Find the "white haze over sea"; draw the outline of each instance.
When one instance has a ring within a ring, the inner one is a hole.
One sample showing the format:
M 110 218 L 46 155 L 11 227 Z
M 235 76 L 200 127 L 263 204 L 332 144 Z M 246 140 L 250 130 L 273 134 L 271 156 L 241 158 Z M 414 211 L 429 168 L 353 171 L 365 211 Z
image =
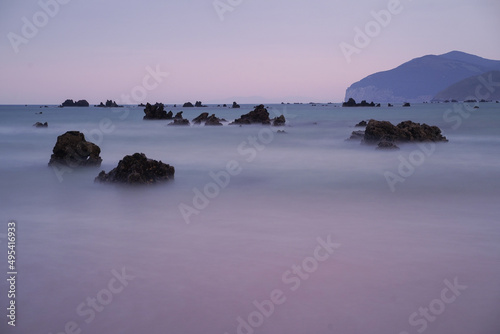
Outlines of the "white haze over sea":
M 420 104 L 407 108 L 341 108 L 337 105 L 269 105 L 272 117 L 284 113 L 287 119 L 286 134 L 276 134 L 277 129 L 259 126 L 187 127 L 166 127 L 167 121 L 143 121 L 142 107 L 117 109 L 0 106 L 0 240 L 2 277 L 7 271 L 7 221 L 17 221 L 17 261 L 16 328 L 7 325 L 7 280 L 0 282 L 0 333 L 143 333 L 266 333 L 357 334 L 362 333 L 499 334 L 500 322 L 500 104 L 482 102 L 474 112 L 449 113 L 454 104 Z M 439 126 L 450 142 L 422 147 L 412 144 L 402 145 L 399 151 L 384 152 L 346 140 L 359 121 L 372 118 L 397 123 L 405 119 Z M 175 181 L 151 187 L 133 188 L 93 183 L 100 170 L 112 170 L 123 156 L 138 152 L 176 167 Z M 47 165 L 58 135 L 70 130 L 82 131 L 102 149 L 103 166 L 58 174 Z M 213 181 L 209 172 L 218 173 L 233 159 L 241 169 L 223 189 L 217 188 L 209 200 L 193 203 L 196 188 L 201 192 Z M 206 111 L 231 121 L 254 107 L 243 104 L 241 109 L 216 108 L 165 108 L 191 119 Z M 196 210 L 187 223 L 178 207 L 183 204 Z M 386 179 L 387 171 L 405 180 L 390 187 Z M 50 123 L 48 128 L 31 127 L 37 121 Z M 404 169 L 402 160 L 418 164 Z M 329 238 L 335 246 L 322 248 Z M 249 137 L 257 138 L 253 147 Z

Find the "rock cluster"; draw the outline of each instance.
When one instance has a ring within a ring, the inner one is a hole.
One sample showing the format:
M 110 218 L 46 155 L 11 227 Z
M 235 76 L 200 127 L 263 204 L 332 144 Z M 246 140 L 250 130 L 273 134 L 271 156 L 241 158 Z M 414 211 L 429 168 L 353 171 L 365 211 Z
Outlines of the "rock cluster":
M 58 164 L 65 165 L 72 168 L 74 167 L 87 166 L 95 166 L 100 167 L 102 160 L 100 156 L 101 149 L 96 145 L 86 141 L 83 133 L 76 131 L 69 131 L 64 134 L 59 136 L 53 149 L 53 153 L 50 158 L 49 165 Z
M 157 103 L 154 105 L 149 104 L 151 103 L 147 103 L 144 110 L 145 116 L 142 118 L 145 120 L 153 120 L 172 119 L 174 114 L 170 111 L 167 113 L 164 109 L 164 105 L 161 103 Z
M 224 119 L 220 119 L 215 116 L 213 113 L 210 117 L 208 113 L 204 112 L 192 120 L 194 124 L 198 124 L 205 123 L 205 126 L 220 126 L 224 125 L 220 122 L 222 121 L 226 121 Z
M 99 103 L 101 104 L 94 106 L 97 107 L 124 107 L 119 105 L 114 101 L 110 100 L 107 100 L 105 104 L 102 102 Z
M 190 124 L 189 120 L 188 119 L 184 119 L 182 115 L 184 113 L 181 111 L 177 113 L 174 118 L 174 119 L 175 120 L 167 125 L 180 126 L 189 126 Z
M 282 115 L 271 120 L 268 112 L 264 105 L 259 105 L 254 108 L 254 110 L 246 114 L 241 116 L 240 118 L 235 120 L 232 124 L 242 125 L 245 124 L 257 124 L 270 125 L 272 121 L 272 125 L 280 126 L 284 125 L 286 121 L 284 116 Z
M 232 107 L 233 108 L 240 108 L 240 105 L 235 102 L 233 102 Z
M 410 121 L 405 121 L 400 123 L 396 126 L 387 121 L 378 121 L 373 119 L 368 122 L 363 139 L 365 143 L 377 143 L 382 141 L 399 142 L 417 142 L 430 141 L 434 142 L 445 141 L 449 141 L 441 134 L 441 130 L 436 126 L 431 126 Z
M 353 98 L 349 98 L 349 100 L 348 101 L 343 103 L 342 106 L 343 107 L 380 107 L 380 104 L 376 104 L 372 101 L 371 103 L 368 103 L 364 100 L 360 102 L 362 103 L 356 103 L 356 102 Z
M 85 100 L 81 100 L 74 102 L 74 101 L 70 99 L 66 99 L 60 106 L 61 107 L 89 107 L 89 103 Z
M 44 128 L 48 127 L 48 123 L 46 122 L 42 123 L 40 122 L 36 122 L 36 123 L 32 125 L 35 127 L 40 128 Z
M 102 170 L 95 179 L 95 182 L 109 183 L 140 184 L 153 184 L 159 182 L 174 180 L 175 169 L 174 167 L 159 161 L 147 158 L 145 154 L 141 153 L 134 153 L 136 154 L 126 156 L 121 160 L 119 162 L 117 167 L 113 169 L 108 173 Z

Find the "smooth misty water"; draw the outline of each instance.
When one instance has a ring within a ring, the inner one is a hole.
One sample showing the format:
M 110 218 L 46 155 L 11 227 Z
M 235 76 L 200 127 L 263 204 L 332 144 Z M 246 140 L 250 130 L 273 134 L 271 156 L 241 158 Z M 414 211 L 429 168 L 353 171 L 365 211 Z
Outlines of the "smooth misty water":
M 16 329 L 8 328 L 5 317 L 0 324 L 1 333 L 63 333 L 67 323 L 74 321 L 84 333 L 238 333 L 238 316 L 246 319 L 257 311 L 252 302 L 270 299 L 271 291 L 280 289 L 285 299 L 258 328 L 240 329 L 241 333 L 417 333 L 418 329 L 427 333 L 497 334 L 500 329 L 500 129 L 500 104 L 483 104 L 467 118 L 445 112 L 454 106 L 422 104 L 406 108 L 341 108 L 337 106 L 273 105 L 270 111 L 287 116 L 286 134 L 277 134 L 261 126 L 187 127 L 167 127 L 165 121 L 142 121 L 142 108 L 119 109 L 0 106 L 0 211 L 2 252 L 1 271 L 6 272 L 6 223 L 13 218 L 18 223 L 18 316 Z M 403 144 L 398 152 L 380 152 L 355 142 L 345 142 L 359 120 L 371 118 L 396 122 L 409 119 L 439 126 L 450 142 L 423 147 Z M 142 189 L 96 184 L 92 181 L 101 169 L 108 171 L 124 156 L 138 151 L 176 167 L 175 182 Z M 103 160 L 101 168 L 58 173 L 46 165 L 58 135 L 70 130 L 80 130 L 101 147 Z M 213 181 L 209 172 L 219 173 L 234 159 L 242 170 L 186 223 L 178 207 L 183 204 L 193 206 L 194 193 Z M 314 255 L 319 239 L 329 238 L 341 246 L 302 279 L 288 270 Z M 252 109 L 248 104 L 237 110 L 212 107 L 184 109 L 184 117 L 191 119 L 205 111 L 232 120 Z M 397 174 L 402 159 L 419 163 L 392 192 L 384 175 L 387 171 Z M 449 304 L 435 301 L 453 279 L 468 287 Z M 108 295 L 110 283 L 122 268 L 135 278 L 115 294 Z M 431 305 L 438 314 L 427 319 L 419 314 L 410 325 L 409 315 Z M 93 311 L 86 304 L 88 298 L 99 298 L 107 304 Z M 50 123 L 46 130 L 31 127 L 37 120 Z M 0 304 L 3 311 L 7 306 L 6 292 L 2 292 Z M 259 151 L 252 148 L 249 137 L 255 137 Z M 3 279 L 0 291 L 8 287 Z

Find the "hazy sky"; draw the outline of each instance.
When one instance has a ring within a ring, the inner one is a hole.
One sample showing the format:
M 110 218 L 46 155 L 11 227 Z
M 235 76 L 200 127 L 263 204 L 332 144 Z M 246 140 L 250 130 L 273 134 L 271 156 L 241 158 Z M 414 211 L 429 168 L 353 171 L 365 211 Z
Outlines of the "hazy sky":
M 500 59 L 500 0 L 400 0 L 398 7 L 394 0 L 310 0 L 192 0 L 186 1 L 134 0 L 0 0 L 0 104 L 59 104 L 67 98 L 86 99 L 92 104 L 111 99 L 122 101 L 122 95 L 129 95 L 133 102 L 154 102 L 177 103 L 200 100 L 206 103 L 228 103 L 236 99 L 239 103 L 277 102 L 342 101 L 348 85 L 372 73 L 392 68 L 415 57 L 458 50 L 493 59 Z M 341 49 L 341 42 L 358 48 L 348 62 Z M 370 41 L 355 40 L 356 26 L 362 31 L 369 27 Z M 395 13 L 379 17 L 383 24 L 377 23 L 371 11 L 389 13 L 388 8 Z M 157 81 L 147 72 L 157 71 Z

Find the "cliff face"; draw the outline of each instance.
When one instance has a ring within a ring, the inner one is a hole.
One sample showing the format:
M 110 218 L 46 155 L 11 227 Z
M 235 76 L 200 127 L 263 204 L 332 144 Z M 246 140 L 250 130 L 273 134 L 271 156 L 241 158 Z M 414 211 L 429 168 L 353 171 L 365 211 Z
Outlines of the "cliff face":
M 455 83 L 472 76 L 476 76 L 489 71 L 500 71 L 500 61 L 487 59 L 457 51 L 437 56 L 429 55 L 414 59 L 390 70 L 373 74 L 351 85 L 346 91 L 345 101 L 352 97 L 356 100 L 363 100 L 379 102 L 417 102 L 430 101 L 439 93 Z

